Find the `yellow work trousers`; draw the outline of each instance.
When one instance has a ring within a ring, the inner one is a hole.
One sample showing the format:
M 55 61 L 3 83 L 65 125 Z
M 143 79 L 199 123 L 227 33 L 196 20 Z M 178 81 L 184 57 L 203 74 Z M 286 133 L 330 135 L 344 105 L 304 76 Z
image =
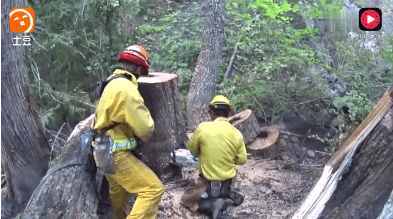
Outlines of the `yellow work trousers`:
M 118 219 L 124 219 L 126 215 L 123 210 L 123 207 L 127 201 L 130 193 L 135 193 L 137 197 L 132 210 L 126 218 L 129 219 L 152 219 L 156 218 L 159 203 L 164 190 L 164 186 L 152 170 L 132 154 L 128 152 L 114 152 L 115 174 L 106 176 L 110 187 L 110 196 L 115 216 Z

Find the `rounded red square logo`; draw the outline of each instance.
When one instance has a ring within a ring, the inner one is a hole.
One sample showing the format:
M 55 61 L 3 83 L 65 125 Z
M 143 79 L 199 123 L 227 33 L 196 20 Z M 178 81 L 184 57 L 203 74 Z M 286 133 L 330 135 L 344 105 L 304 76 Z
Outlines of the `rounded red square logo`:
M 382 13 L 380 9 L 378 8 L 361 8 L 359 12 L 359 27 L 361 30 L 368 31 L 377 31 L 381 29 L 382 25 Z

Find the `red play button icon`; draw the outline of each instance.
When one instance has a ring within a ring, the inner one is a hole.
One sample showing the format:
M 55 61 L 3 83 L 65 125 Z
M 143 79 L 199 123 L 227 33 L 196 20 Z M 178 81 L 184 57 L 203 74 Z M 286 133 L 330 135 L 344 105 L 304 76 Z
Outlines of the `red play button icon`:
M 359 26 L 361 30 L 368 31 L 377 31 L 381 29 L 382 25 L 382 13 L 380 9 L 378 8 L 361 8 L 359 12 Z

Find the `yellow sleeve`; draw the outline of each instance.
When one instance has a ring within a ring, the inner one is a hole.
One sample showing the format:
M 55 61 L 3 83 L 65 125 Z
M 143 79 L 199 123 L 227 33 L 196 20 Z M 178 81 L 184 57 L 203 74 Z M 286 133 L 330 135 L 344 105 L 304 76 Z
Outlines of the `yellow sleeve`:
M 136 136 L 140 139 L 145 142 L 149 140 L 153 133 L 154 129 L 154 122 L 149 111 L 145 105 L 143 99 L 138 91 L 135 87 L 134 91 L 128 94 L 125 103 L 124 111 L 122 116 L 123 116 L 124 123 L 128 124 L 131 128 Z
M 247 160 L 247 156 L 246 147 L 244 142 L 243 137 L 241 133 L 239 133 L 240 135 L 238 139 L 239 139 L 238 144 L 238 148 L 236 157 L 235 162 L 237 165 L 241 165 L 245 164 Z
M 132 83 L 122 82 L 108 84 L 108 86 L 103 92 L 96 110 L 96 120 L 95 129 L 100 129 L 105 128 L 114 123 L 124 124 L 130 127 L 135 137 L 137 137 L 143 141 L 147 141 L 151 136 L 154 130 L 154 122 L 149 111 L 144 104 L 143 99 L 137 89 L 137 86 L 130 86 Z M 120 78 L 115 80 L 121 80 Z
M 200 152 L 200 137 L 201 131 L 199 126 L 194 132 L 191 138 L 187 144 L 187 147 L 194 156 L 198 156 Z
M 123 115 L 123 120 L 133 131 L 136 137 L 140 138 L 143 142 L 147 142 L 153 134 L 154 128 L 154 122 L 147 107 L 146 107 L 142 97 L 137 89 L 133 88 L 131 92 L 127 94 Z

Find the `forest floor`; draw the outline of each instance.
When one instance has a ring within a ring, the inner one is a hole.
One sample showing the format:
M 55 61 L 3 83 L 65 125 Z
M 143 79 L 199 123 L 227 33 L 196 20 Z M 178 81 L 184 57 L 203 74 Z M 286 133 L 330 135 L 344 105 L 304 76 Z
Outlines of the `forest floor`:
M 237 176 L 233 186 L 234 189 L 239 191 L 245 195 L 245 200 L 241 206 L 227 209 L 229 218 L 290 218 L 302 202 L 320 176 L 324 166 L 330 156 L 325 145 L 319 144 L 314 141 L 304 141 L 305 138 L 297 136 L 281 136 L 279 142 L 276 146 L 281 148 L 279 153 L 272 158 L 266 157 L 262 157 L 256 154 L 250 154 L 248 162 L 244 165 L 239 167 Z M 183 180 L 166 183 L 167 189 L 160 206 L 159 218 L 206 218 L 206 217 L 191 213 L 179 204 L 182 195 L 186 187 L 189 186 L 198 174 L 196 169 L 190 169 L 182 172 L 186 175 L 192 174 L 194 178 L 187 176 L 183 176 Z

